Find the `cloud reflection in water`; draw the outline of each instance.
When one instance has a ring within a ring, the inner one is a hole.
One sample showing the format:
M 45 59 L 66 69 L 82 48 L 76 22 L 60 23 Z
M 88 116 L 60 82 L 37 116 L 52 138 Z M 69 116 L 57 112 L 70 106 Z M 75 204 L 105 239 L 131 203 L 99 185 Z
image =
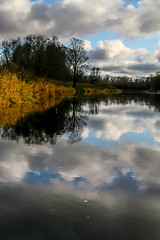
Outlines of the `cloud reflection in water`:
M 159 223 L 160 225 L 160 206 L 159 202 L 160 196 L 160 175 L 159 116 L 159 112 L 155 112 L 144 105 L 141 106 L 133 102 L 125 105 L 121 104 L 112 104 L 106 105 L 103 101 L 99 106 L 99 114 L 93 115 L 91 114 L 82 134 L 83 141 L 69 145 L 66 135 L 62 135 L 54 146 L 47 143 L 42 145 L 25 145 L 22 140 L 18 143 L 14 141 L 0 140 L 0 192 L 1 196 L 0 201 L 0 221 L 2 224 L 0 228 L 0 233 L 3 239 L 38 239 L 68 239 L 72 240 L 79 239 L 106 239 L 112 240 L 119 239 L 122 235 L 124 240 L 150 239 L 159 240 L 160 236 Z M 152 145 L 149 145 L 149 140 L 141 142 L 138 138 L 138 134 L 144 137 L 147 130 L 149 133 L 148 138 L 153 137 Z M 108 140 L 114 142 L 111 149 L 105 145 Z M 95 146 L 95 141 L 103 143 L 103 146 Z M 84 105 L 84 111 L 89 112 L 88 105 Z M 133 134 L 137 134 L 137 139 L 133 139 Z

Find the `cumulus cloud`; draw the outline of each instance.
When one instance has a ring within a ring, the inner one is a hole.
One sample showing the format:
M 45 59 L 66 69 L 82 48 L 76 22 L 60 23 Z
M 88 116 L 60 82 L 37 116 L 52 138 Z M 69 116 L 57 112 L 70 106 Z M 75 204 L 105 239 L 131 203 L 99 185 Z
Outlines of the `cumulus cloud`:
M 118 39 L 114 40 L 111 40 L 99 41 L 96 49 L 92 49 L 88 52 L 89 60 L 92 65 L 96 65 L 100 67 L 101 69 L 102 74 L 109 74 L 113 75 L 115 74 L 119 75 L 138 76 L 148 76 L 149 74 L 157 72 L 160 68 L 160 53 L 159 55 L 160 49 L 160 43 L 159 41 L 157 45 L 153 52 L 148 52 L 145 48 L 133 49 L 126 47 L 122 41 L 123 40 Z
M 81 37 L 87 34 L 97 33 L 103 30 L 108 30 L 113 29 L 128 37 L 148 36 L 154 33 L 159 34 L 160 30 L 159 22 L 160 20 L 159 12 L 160 2 L 155 0 L 154 3 L 150 0 L 141 0 L 137 9 L 133 0 L 130 5 L 126 4 L 121 0 L 87 0 L 89 1 L 81 0 L 75 1 L 69 0 L 65 0 L 58 2 L 45 3 L 42 1 L 36 1 L 32 2 L 28 0 L 0 0 L 0 9 L 1 23 L 0 32 L 3 36 L 22 35 L 32 33 L 43 33 L 51 35 L 57 35 L 64 39 L 70 38 L 71 36 Z
M 91 42 L 87 40 L 84 40 L 84 48 L 87 52 L 91 50 L 92 50 Z
M 89 55 L 91 59 L 91 60 L 98 61 L 98 60 L 105 61 L 103 60 L 110 61 L 108 60 L 119 62 L 120 59 L 122 61 L 131 59 L 132 60 L 136 60 L 143 57 L 143 58 L 147 56 L 148 53 L 146 49 L 139 49 L 133 50 L 129 48 L 126 47 L 122 41 L 123 40 L 118 39 L 116 40 L 111 40 L 99 41 L 97 45 L 97 49 L 89 51 Z

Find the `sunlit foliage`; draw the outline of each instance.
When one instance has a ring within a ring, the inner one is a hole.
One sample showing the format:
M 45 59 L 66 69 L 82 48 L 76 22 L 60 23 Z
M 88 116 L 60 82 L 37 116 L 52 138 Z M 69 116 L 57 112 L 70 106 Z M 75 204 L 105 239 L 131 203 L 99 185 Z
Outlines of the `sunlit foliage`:
M 41 112 L 49 108 L 63 100 L 63 96 L 69 95 L 73 95 L 76 91 L 72 88 L 62 87 L 57 87 L 51 83 L 47 82 L 43 79 L 41 79 L 37 82 L 33 81 L 28 83 L 18 78 L 16 74 L 12 73 L 7 70 L 5 70 L 0 73 L 0 122 L 4 127 L 8 127 L 12 125 L 15 125 L 18 120 L 33 112 Z

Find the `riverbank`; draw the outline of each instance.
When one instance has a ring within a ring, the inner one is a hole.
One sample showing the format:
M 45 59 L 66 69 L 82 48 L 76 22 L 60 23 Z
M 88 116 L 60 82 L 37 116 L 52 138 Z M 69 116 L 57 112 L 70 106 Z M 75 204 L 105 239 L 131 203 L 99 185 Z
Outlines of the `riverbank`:
M 88 95 L 109 94 L 120 93 L 122 90 L 112 89 L 102 89 L 86 87 L 82 87 L 75 89 L 70 86 L 71 85 L 66 86 L 62 86 L 60 81 L 59 84 L 55 84 L 52 82 L 43 78 L 39 78 L 35 80 L 22 79 L 20 76 L 5 69 L 0 74 L 0 122 L 3 127 L 7 128 L 17 123 L 17 121 L 31 113 L 36 112 L 42 112 L 49 108 L 53 107 L 62 101 L 64 97 L 72 96 L 76 94 L 76 92 L 81 94 Z
M 60 86 L 57 87 L 53 84 L 44 80 L 46 79 L 41 79 L 34 81 L 27 82 L 18 78 L 16 74 L 12 73 L 7 70 L 0 73 L 0 122 L 4 127 L 8 127 L 17 123 L 20 118 L 23 118 L 30 113 L 37 112 L 41 112 L 56 105 L 57 104 L 62 101 L 64 96 L 73 95 L 75 94 L 75 90 L 73 88 Z

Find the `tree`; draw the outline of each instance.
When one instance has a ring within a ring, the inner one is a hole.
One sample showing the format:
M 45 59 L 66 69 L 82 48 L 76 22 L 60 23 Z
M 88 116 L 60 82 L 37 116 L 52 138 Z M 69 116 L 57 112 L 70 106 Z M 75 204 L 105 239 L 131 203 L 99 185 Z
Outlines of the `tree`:
M 2 61 L 4 64 L 9 65 L 9 63 L 13 61 L 13 53 L 15 50 L 20 44 L 20 38 L 16 38 L 18 39 L 4 40 L 1 42 L 1 49 Z
M 98 80 L 99 82 L 101 78 L 99 72 L 100 74 L 100 68 L 98 67 L 93 67 L 91 70 L 90 74 L 90 78 L 89 76 L 91 82 L 97 84 L 98 82 Z
M 28 35 L 24 38 L 20 39 L 14 39 L 2 42 L 0 51 L 1 53 L 1 61 L 9 67 L 11 62 L 16 64 L 21 72 L 25 75 L 25 72 L 39 77 L 45 77 L 64 81 L 68 79 L 71 74 L 67 64 L 66 49 L 58 40 L 56 36 L 49 37 L 42 35 Z
M 160 72 L 158 71 L 154 76 L 153 73 L 150 77 L 150 84 L 152 89 L 155 90 L 159 90 L 160 88 Z
M 68 49 L 67 50 L 67 58 L 70 69 L 73 71 L 73 85 L 74 89 L 76 87 L 76 83 L 78 80 L 78 76 L 82 75 L 82 74 L 87 67 L 86 60 L 87 62 L 88 58 L 86 55 L 86 52 L 84 48 L 84 42 L 81 40 L 74 38 L 72 38 Z

